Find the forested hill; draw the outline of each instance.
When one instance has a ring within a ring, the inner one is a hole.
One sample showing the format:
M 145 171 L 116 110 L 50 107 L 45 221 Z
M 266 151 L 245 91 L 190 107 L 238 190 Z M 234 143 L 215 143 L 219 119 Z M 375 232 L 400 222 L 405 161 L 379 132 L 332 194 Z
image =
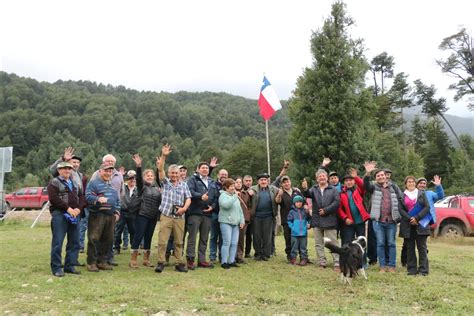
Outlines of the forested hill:
M 169 162 L 184 163 L 191 168 L 198 162 L 217 155 L 221 160 L 221 164 L 234 172 L 255 172 L 265 170 L 265 127 L 263 119 L 259 116 L 257 101 L 222 93 L 203 92 L 199 93 L 180 92 L 176 93 L 138 91 L 119 86 L 104 85 L 88 81 L 58 81 L 52 84 L 10 74 L 0 71 L 0 147 L 14 146 L 13 172 L 6 176 L 7 188 L 11 190 L 23 185 L 45 184 L 48 178 L 47 166 L 61 155 L 65 147 L 73 146 L 84 159 L 82 163 L 83 172 L 89 173 L 98 168 L 102 155 L 113 153 L 118 157 L 118 165 L 124 165 L 127 169 L 132 167 L 131 154 L 139 152 L 144 158 L 145 167 L 152 167 L 163 143 L 170 143 L 174 149 Z M 283 110 L 278 112 L 270 121 L 271 146 L 276 169 L 286 151 L 289 122 L 285 104 Z M 251 158 L 247 163 L 244 157 Z

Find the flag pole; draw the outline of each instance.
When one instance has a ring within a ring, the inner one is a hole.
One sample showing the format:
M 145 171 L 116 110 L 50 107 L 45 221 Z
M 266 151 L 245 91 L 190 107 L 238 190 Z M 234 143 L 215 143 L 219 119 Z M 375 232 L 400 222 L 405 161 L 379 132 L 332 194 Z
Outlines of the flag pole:
M 267 158 L 267 165 L 268 175 L 271 175 L 270 170 L 270 155 L 269 138 L 269 133 L 268 124 L 268 120 L 265 120 L 266 136 L 266 140 Z

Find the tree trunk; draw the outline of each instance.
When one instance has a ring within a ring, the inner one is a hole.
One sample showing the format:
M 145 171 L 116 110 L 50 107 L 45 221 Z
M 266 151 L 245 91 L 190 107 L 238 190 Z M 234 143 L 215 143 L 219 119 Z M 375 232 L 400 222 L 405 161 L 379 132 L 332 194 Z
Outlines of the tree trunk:
M 469 157 L 467 153 L 467 152 L 464 147 L 458 136 L 451 125 L 442 113 L 438 112 L 439 116 L 443 119 L 448 126 L 451 131 L 459 144 L 461 149 L 464 154 L 467 160 L 468 159 L 469 161 Z

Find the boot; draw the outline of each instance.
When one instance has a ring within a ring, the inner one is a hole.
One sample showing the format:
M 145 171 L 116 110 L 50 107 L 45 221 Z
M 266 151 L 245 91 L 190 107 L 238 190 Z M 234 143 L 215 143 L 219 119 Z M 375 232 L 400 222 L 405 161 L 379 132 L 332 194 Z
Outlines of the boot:
M 150 250 L 146 250 L 144 253 L 143 261 L 143 265 L 147 267 L 152 267 L 151 263 L 150 262 L 150 256 L 151 252 Z
M 138 267 L 137 259 L 138 255 L 138 250 L 133 250 L 131 254 L 131 259 L 129 265 L 132 269 L 133 268 L 137 269 Z

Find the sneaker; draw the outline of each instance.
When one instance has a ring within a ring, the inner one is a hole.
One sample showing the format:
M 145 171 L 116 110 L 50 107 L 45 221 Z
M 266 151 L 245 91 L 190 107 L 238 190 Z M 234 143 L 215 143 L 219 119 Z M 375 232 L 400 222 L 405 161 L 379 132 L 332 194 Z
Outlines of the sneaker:
M 164 264 L 162 263 L 158 263 L 155 269 L 155 272 L 160 273 L 164 270 Z
M 183 264 L 179 264 L 175 266 L 175 270 L 178 272 L 183 272 L 185 273 L 189 271 L 187 270 L 185 265 Z
M 195 268 L 194 261 L 192 260 L 187 260 L 187 269 L 190 270 L 194 270 Z
M 80 275 L 81 273 L 81 272 L 75 269 L 71 269 L 69 270 L 65 269 L 64 272 L 66 273 Z
M 230 268 L 229 264 L 225 263 L 221 264 L 221 267 L 224 269 L 230 269 Z
M 308 259 L 304 258 L 302 260 L 301 258 L 299 265 L 302 266 L 306 266 L 308 263 Z
M 231 267 L 235 267 L 236 268 L 241 267 L 235 262 L 232 263 L 228 265 Z
M 118 266 L 118 264 L 114 259 L 110 259 L 107 263 L 108 265 L 113 266 Z
M 208 262 L 204 261 L 205 262 L 198 262 L 198 265 L 197 266 L 201 268 L 213 268 L 214 266 L 214 265 Z
M 87 270 L 90 272 L 99 272 L 99 269 L 96 264 L 91 264 L 89 265 L 89 263 L 87 266 Z
M 104 263 L 99 263 L 98 265 L 97 263 L 97 268 L 101 270 L 113 270 L 113 267 L 111 265 Z
M 64 277 L 65 275 L 65 273 L 61 270 L 55 272 L 52 274 L 56 277 Z

